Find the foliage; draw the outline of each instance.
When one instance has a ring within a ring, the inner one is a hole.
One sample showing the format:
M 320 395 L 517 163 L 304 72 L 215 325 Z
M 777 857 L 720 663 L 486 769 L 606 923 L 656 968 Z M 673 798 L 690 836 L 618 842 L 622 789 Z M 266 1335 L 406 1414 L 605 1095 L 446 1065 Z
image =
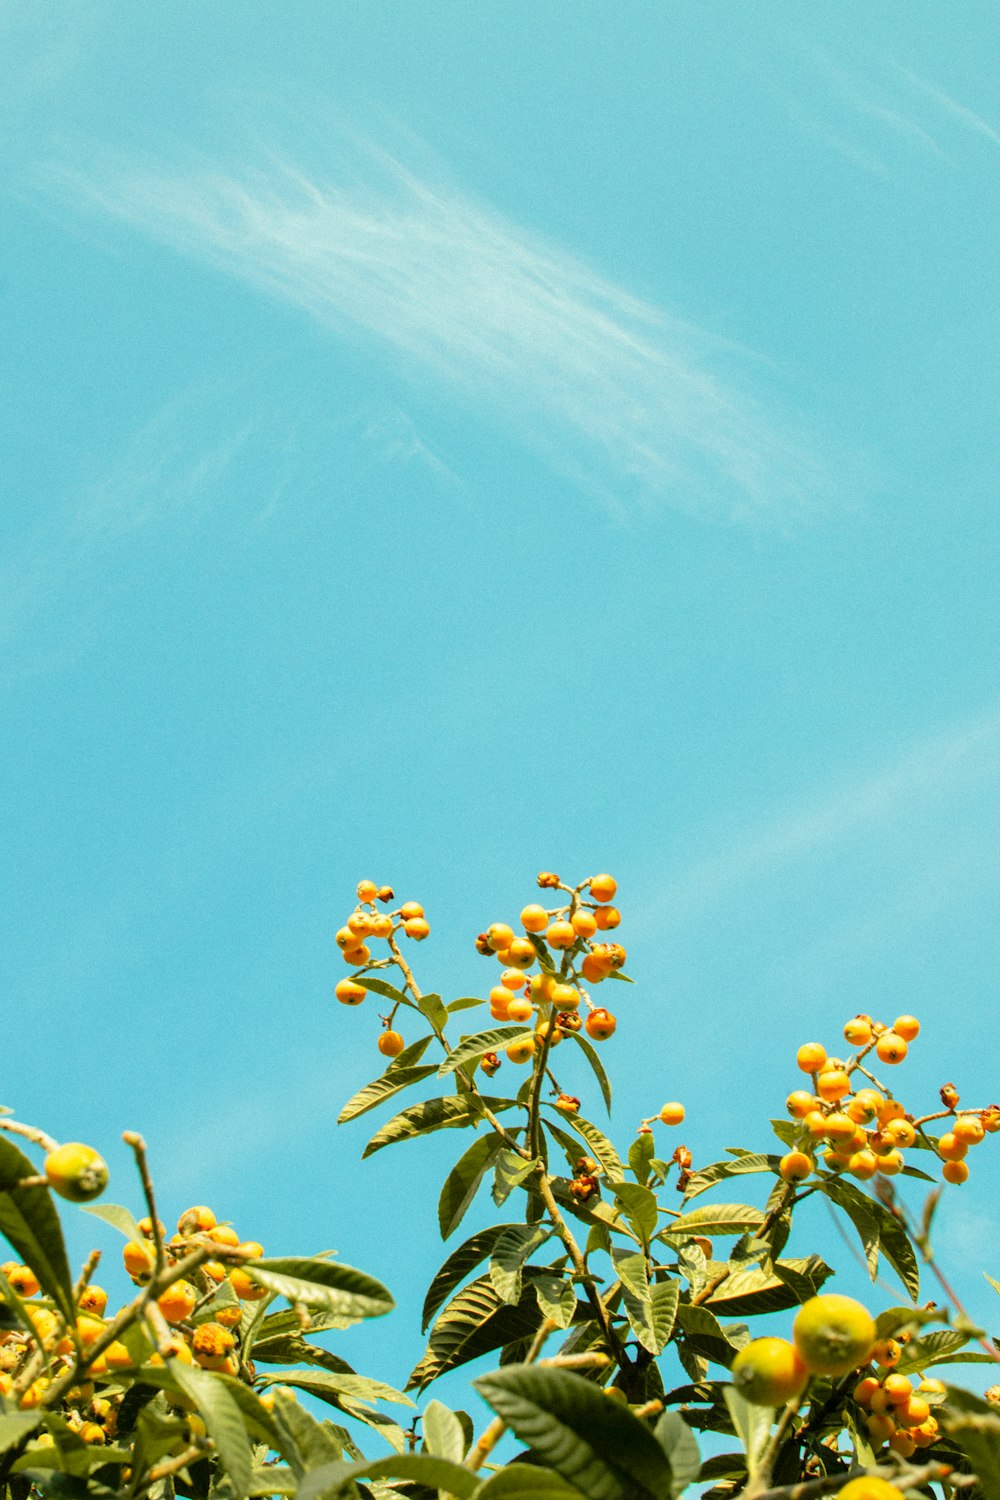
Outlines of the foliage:
M 174 1494 L 209 1500 L 289 1494 L 303 1500 L 402 1495 L 484 1500 L 673 1500 L 677 1495 L 810 1500 L 869 1474 L 872 1494 L 1000 1495 L 1000 1408 L 929 1374 L 944 1363 L 997 1360 L 996 1345 L 971 1325 L 929 1253 L 939 1165 L 945 1184 L 965 1181 L 967 1153 L 1000 1127 L 997 1106 L 963 1110 L 953 1084 L 943 1086 L 939 1111 L 911 1113 L 872 1068 L 898 1066 L 920 1029 L 913 1016 L 885 1025 L 863 1015 L 847 1021 L 845 1059 L 806 1042 L 797 1057 L 802 1082 L 773 1126 L 779 1151 L 732 1148 L 722 1161 L 696 1167 L 684 1144 L 669 1152 L 658 1141 L 685 1118 L 680 1102 L 665 1103 L 623 1151 L 555 1077 L 557 1046 L 581 1089 L 610 1113 L 612 1087 L 600 1053 L 617 1022 L 590 992 L 628 982 L 611 877 L 595 875 L 573 887 L 544 871 L 537 883 L 553 905 L 528 904 L 515 927 L 496 921 L 476 938 L 477 949 L 503 966 L 487 1002 L 422 992 L 402 947 L 430 932 L 423 908 L 367 881 L 336 940 L 353 972 L 335 988 L 344 1005 L 386 1002 L 379 1049 L 387 1065 L 343 1107 L 343 1123 L 391 1105 L 363 1155 L 445 1129 L 461 1133 L 437 1206 L 442 1239 L 455 1235 L 487 1190 L 505 1219 L 467 1232 L 433 1278 L 423 1306 L 427 1345 L 403 1392 L 358 1372 L 322 1338 L 393 1309 L 391 1293 L 375 1279 L 325 1256 L 271 1259 L 200 1205 L 185 1211 L 170 1239 L 159 1219 L 142 1138 L 129 1133 L 145 1200 L 145 1217 L 105 1203 L 83 1207 L 119 1229 L 136 1295 L 112 1316 L 94 1279 L 97 1252 L 73 1279 L 53 1194 L 78 1203 L 100 1194 L 107 1170 L 90 1147 L 58 1144 L 36 1128 L 0 1118 L 0 1229 L 16 1257 L 0 1268 L 0 1500 L 167 1500 Z M 819 1194 L 859 1239 L 873 1282 L 883 1263 L 899 1281 L 899 1300 L 873 1317 L 866 1308 L 823 1290 L 833 1270 L 820 1255 L 789 1251 L 797 1206 Z M 471 1417 L 436 1400 L 415 1404 L 440 1376 L 487 1355 L 497 1366 L 472 1382 L 494 1417 L 477 1435 Z M 891 1183 L 901 1173 L 934 1183 L 920 1225 L 911 1222 Z M 921 1263 L 941 1278 L 943 1305 L 920 1304 Z M 498 1462 L 495 1445 L 509 1431 L 522 1447 L 513 1461 Z M 470 1031 L 467 1013 L 488 1002 L 490 1023 Z M 519 1086 L 504 1091 L 493 1082 L 501 1067 L 514 1069 Z M 12 1135 L 46 1153 L 41 1172 Z M 702 1458 L 697 1433 L 728 1450 Z M 762 1202 L 735 1201 L 745 1180 Z M 776 1314 L 791 1338 L 774 1336 Z

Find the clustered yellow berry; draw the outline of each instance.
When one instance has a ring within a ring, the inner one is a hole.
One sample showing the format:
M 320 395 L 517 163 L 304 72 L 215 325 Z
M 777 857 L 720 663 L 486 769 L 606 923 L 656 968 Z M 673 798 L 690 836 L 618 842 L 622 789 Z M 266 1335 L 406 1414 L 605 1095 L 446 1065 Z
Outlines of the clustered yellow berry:
M 941 1090 L 945 1111 L 956 1116 L 950 1128 L 936 1141 L 922 1126 L 942 1113 L 916 1117 L 870 1074 L 867 1059 L 872 1052 L 883 1065 L 901 1064 L 921 1027 L 913 1015 L 901 1015 L 889 1026 L 861 1013 L 844 1025 L 844 1038 L 855 1051 L 845 1059 L 829 1056 L 821 1043 L 807 1042 L 798 1048 L 797 1067 L 810 1078 L 811 1087 L 794 1089 L 787 1097 L 786 1110 L 799 1127 L 798 1138 L 779 1163 L 780 1174 L 790 1185 L 805 1180 L 816 1167 L 816 1152 L 822 1150 L 823 1165 L 833 1172 L 846 1172 L 863 1182 L 877 1175 L 892 1176 L 905 1170 L 904 1152 L 918 1143 L 935 1151 L 943 1163 L 941 1176 L 950 1183 L 963 1183 L 969 1175 L 964 1159 L 970 1147 L 982 1141 L 987 1133 L 1000 1130 L 1000 1105 L 956 1114 L 959 1096 L 951 1083 Z
M 837 1380 L 857 1370 L 859 1377 L 852 1396 L 862 1413 L 872 1444 L 877 1449 L 884 1443 L 901 1457 L 909 1457 L 916 1449 L 929 1447 L 938 1438 L 938 1425 L 931 1408 L 945 1397 L 945 1386 L 935 1379 L 925 1378 L 915 1386 L 908 1377 L 892 1371 L 902 1354 L 901 1339 L 878 1338 L 875 1320 L 860 1302 L 837 1293 L 817 1294 L 799 1307 L 794 1320 L 791 1341 L 774 1336 L 754 1339 L 737 1353 L 730 1372 L 733 1385 L 752 1403 L 773 1408 L 803 1397 L 813 1375 Z

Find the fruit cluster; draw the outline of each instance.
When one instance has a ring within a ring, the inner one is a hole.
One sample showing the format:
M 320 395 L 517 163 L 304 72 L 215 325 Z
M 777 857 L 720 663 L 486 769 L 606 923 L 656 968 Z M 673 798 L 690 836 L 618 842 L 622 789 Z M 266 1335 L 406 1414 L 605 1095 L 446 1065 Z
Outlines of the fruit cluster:
M 361 971 L 373 965 L 372 952 L 368 944 L 368 939 L 387 940 L 393 948 L 395 935 L 400 931 L 412 940 L 421 941 L 429 935 L 430 928 L 421 905 L 412 901 L 403 903 L 396 911 L 380 911 L 377 902 L 387 907 L 394 899 L 394 892 L 390 886 L 377 887 L 373 881 L 363 880 L 357 885 L 357 905 L 344 924 L 335 934 L 335 941 L 348 965 Z M 335 993 L 338 1000 L 347 1005 L 358 1005 L 366 998 L 368 991 L 349 977 L 336 984 Z M 375 960 L 375 966 L 383 966 L 384 962 Z
M 166 1358 L 239 1377 L 239 1332 L 244 1302 L 261 1300 L 268 1293 L 244 1270 L 244 1263 L 263 1256 L 263 1246 L 242 1240 L 229 1225 L 219 1224 L 211 1209 L 197 1205 L 181 1215 L 176 1233 L 166 1242 L 164 1225 L 157 1224 L 166 1273 L 193 1251 L 217 1247 L 231 1262 L 208 1258 L 168 1284 L 147 1309 L 141 1329 L 136 1322 L 122 1326 L 121 1338 L 107 1339 L 115 1319 L 106 1315 L 108 1292 L 88 1281 L 76 1293 L 76 1315 L 71 1324 L 51 1299 L 41 1297 L 39 1280 L 30 1267 L 11 1261 L 0 1268 L 12 1293 L 21 1301 L 30 1328 L 0 1329 L 0 1395 L 26 1411 L 45 1403 L 51 1387 L 75 1370 L 76 1382 L 63 1391 L 57 1406 L 72 1430 L 87 1444 L 105 1444 L 114 1437 L 123 1390 L 116 1383 L 116 1376 L 145 1362 L 162 1366 Z M 146 1286 L 153 1278 L 157 1265 L 152 1220 L 138 1222 L 142 1238 L 127 1242 L 123 1255 L 126 1270 L 136 1286 Z
M 518 1038 L 505 1049 L 509 1061 L 525 1064 L 547 1037 L 550 1047 L 558 1044 L 566 1032 L 584 1030 L 593 1041 L 604 1041 L 614 1034 L 618 1020 L 608 1009 L 593 1005 L 585 986 L 595 985 L 620 972 L 626 960 L 626 949 L 617 942 L 595 941 L 596 935 L 616 929 L 621 921 L 621 913 L 612 903 L 618 885 L 610 875 L 598 874 L 570 888 L 551 872 L 541 872 L 536 879 L 540 889 L 562 891 L 569 900 L 549 908 L 533 902 L 524 907 L 519 916 L 522 937 L 507 922 L 494 922 L 476 938 L 477 952 L 495 957 L 504 968 L 499 981 L 489 992 L 490 1015 L 495 1022 L 534 1023 L 534 1035 Z M 585 1021 L 578 1015 L 582 1004 L 587 1013 Z
M 907 1112 L 903 1104 L 870 1072 L 865 1061 L 872 1052 L 887 1067 L 901 1064 L 920 1029 L 920 1022 L 910 1014 L 898 1017 L 890 1027 L 861 1013 L 845 1023 L 844 1038 L 855 1051 L 844 1060 L 829 1056 L 821 1043 L 807 1042 L 797 1050 L 797 1067 L 810 1077 L 811 1088 L 794 1090 L 786 1099 L 786 1109 L 798 1126 L 798 1139 L 781 1160 L 779 1171 L 787 1183 L 803 1182 L 815 1169 L 817 1151 L 822 1150 L 822 1161 L 829 1170 L 848 1173 L 862 1182 L 877 1175 L 892 1176 L 904 1171 L 906 1149 L 916 1146 L 934 1151 L 943 1162 L 942 1177 L 949 1183 L 963 1183 L 970 1173 L 964 1159 L 969 1148 L 1000 1128 L 1000 1105 L 957 1113 L 959 1096 L 950 1083 L 941 1090 L 944 1110 L 918 1117 Z M 937 1139 L 925 1130 L 928 1122 L 953 1117 L 951 1128 Z M 866 1082 L 855 1090 L 858 1077 Z
M 935 1379 L 922 1379 L 916 1387 L 906 1375 L 893 1373 L 909 1337 L 904 1331 L 894 1338 L 879 1338 L 875 1322 L 863 1305 L 851 1298 L 834 1293 L 817 1295 L 800 1306 L 793 1324 L 791 1341 L 776 1337 L 755 1338 L 737 1353 L 730 1372 L 733 1384 L 751 1404 L 772 1407 L 801 1404 L 811 1378 L 826 1377 L 837 1380 L 856 1371 L 860 1374 L 852 1394 L 875 1449 L 884 1443 L 901 1457 L 908 1458 L 919 1448 L 928 1448 L 940 1434 L 932 1408 L 944 1398 L 945 1386 Z

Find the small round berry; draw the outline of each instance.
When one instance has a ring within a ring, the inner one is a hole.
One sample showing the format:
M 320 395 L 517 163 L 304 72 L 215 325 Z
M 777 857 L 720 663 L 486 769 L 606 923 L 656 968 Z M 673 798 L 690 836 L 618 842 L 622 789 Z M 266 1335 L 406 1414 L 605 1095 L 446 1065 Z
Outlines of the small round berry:
M 507 1019 L 518 1024 L 525 1023 L 531 1020 L 534 1014 L 534 1008 L 530 1000 L 525 997 L 514 997 L 508 1002 L 507 1011 Z
M 501 975 L 500 984 L 510 991 L 515 993 L 524 989 L 525 979 L 523 971 L 515 968 L 505 969 Z
M 401 1034 L 394 1030 L 389 1029 L 382 1032 L 377 1043 L 379 1052 L 385 1057 L 395 1058 L 405 1049 L 405 1041 Z
M 373 929 L 373 917 L 365 911 L 356 911 L 348 918 L 347 925 L 358 941 L 362 940 L 371 934 Z
M 334 993 L 340 1003 L 351 1006 L 358 1005 L 364 1001 L 368 993 L 366 989 L 351 979 L 345 978 L 337 983 Z
M 665 1125 L 676 1126 L 683 1122 L 685 1115 L 685 1109 L 682 1103 L 676 1102 L 668 1102 L 663 1105 L 659 1113 L 659 1118 Z
M 954 1133 L 950 1131 L 942 1134 L 938 1141 L 937 1150 L 942 1159 L 946 1161 L 962 1161 L 968 1153 L 968 1145 L 964 1142 L 960 1141 Z
M 814 1168 L 814 1160 L 803 1151 L 791 1151 L 781 1158 L 779 1165 L 779 1172 L 785 1182 L 793 1184 L 803 1181 L 811 1174 Z
M 612 901 L 618 889 L 616 881 L 608 874 L 603 873 L 592 877 L 589 882 L 590 894 L 597 903 L 605 904 Z
M 567 921 L 561 920 L 553 923 L 548 927 L 545 936 L 549 946 L 558 950 L 565 950 L 573 947 L 577 940 L 577 934 L 572 924 Z
M 588 953 L 584 957 L 580 967 L 581 975 L 588 984 L 596 984 L 606 980 L 612 971 L 612 965 L 603 957 L 594 953 Z
M 868 1180 L 874 1176 L 878 1169 L 878 1162 L 874 1153 L 865 1148 L 852 1153 L 848 1161 L 848 1171 L 859 1180 L 863 1181 Z
M 603 931 L 612 930 L 618 927 L 621 921 L 621 913 L 617 907 L 604 905 L 597 907 L 594 913 L 597 929 Z
M 911 1121 L 904 1118 L 889 1121 L 884 1128 L 884 1134 L 892 1142 L 893 1146 L 903 1149 L 913 1146 L 917 1137 L 917 1130 Z
M 184 1211 L 178 1220 L 177 1227 L 178 1233 L 182 1235 L 205 1233 L 217 1227 L 217 1217 L 212 1209 L 204 1205 L 195 1205 Z
M 890 1370 L 898 1364 L 902 1356 L 902 1346 L 899 1341 L 894 1338 L 885 1338 L 874 1342 L 870 1350 L 869 1359 L 885 1369 Z
M 533 944 L 526 938 L 514 938 L 504 953 L 504 961 L 512 967 L 527 970 L 536 962 L 537 954 Z
M 968 1179 L 969 1171 L 967 1163 L 961 1160 L 950 1160 L 945 1162 L 942 1168 L 942 1176 L 949 1184 L 958 1185 L 963 1183 Z
M 845 1097 L 850 1091 L 850 1077 L 843 1068 L 831 1068 L 827 1067 L 817 1073 L 815 1085 L 817 1094 L 827 1102 L 836 1102 Z
M 858 1091 L 844 1106 L 846 1112 L 857 1124 L 867 1124 L 876 1117 L 879 1107 L 883 1101 L 882 1096 L 873 1089 L 866 1088 Z
M 955 1119 L 951 1132 L 956 1139 L 970 1146 L 980 1143 L 985 1137 L 985 1128 L 980 1118 L 974 1115 L 960 1115 Z
M 375 883 L 370 880 L 363 880 L 358 883 L 356 890 L 357 899 L 361 902 L 369 903 L 373 901 L 378 894 L 378 889 Z
M 514 938 L 513 929 L 506 923 L 493 923 L 487 929 L 486 936 L 490 946 L 494 951 L 502 951 L 508 949 Z
M 586 1032 L 593 1040 L 602 1041 L 607 1039 L 614 1034 L 617 1024 L 616 1017 L 604 1008 L 597 1008 L 590 1013 L 585 1023 Z
M 804 1090 L 795 1090 L 786 1098 L 786 1110 L 793 1118 L 801 1120 L 816 1108 L 816 1097 L 811 1093 Z
M 882 1062 L 889 1065 L 897 1064 L 903 1061 L 907 1054 L 908 1048 L 907 1042 L 903 1038 L 893 1031 L 889 1031 L 882 1034 L 877 1041 L 876 1048 L 877 1055 Z
M 806 1043 L 799 1048 L 796 1057 L 797 1064 L 801 1071 L 811 1074 L 817 1073 L 828 1057 L 825 1048 L 820 1043 Z
M 164 1318 L 171 1324 L 180 1323 L 190 1316 L 198 1300 L 198 1293 L 195 1287 L 184 1279 L 180 1279 L 167 1288 L 157 1300 L 157 1304 Z
M 740 1349 L 732 1363 L 730 1375 L 733 1384 L 743 1397 L 753 1405 L 772 1407 L 783 1406 L 804 1389 L 809 1373 L 795 1346 L 785 1339 L 774 1337 L 756 1338 Z
M 578 936 L 585 939 L 592 937 L 598 929 L 596 914 L 586 909 L 578 909 L 571 918 L 571 925 Z
M 507 1057 L 512 1063 L 521 1064 L 528 1062 L 535 1052 L 536 1048 L 535 1038 L 531 1035 L 517 1038 L 506 1047 L 505 1052 Z
M 548 913 L 541 905 L 533 903 L 524 907 L 520 914 L 520 922 L 527 932 L 539 933 L 543 932 L 547 926 L 549 921 Z
M 560 1011 L 575 1011 L 579 1008 L 580 1002 L 579 992 L 575 986 L 563 983 L 556 983 L 553 987 L 551 993 L 551 1003 Z
M 101 1194 L 107 1185 L 109 1177 L 107 1165 L 96 1150 L 82 1143 L 70 1142 L 57 1147 L 46 1156 L 44 1167 L 46 1179 L 54 1192 L 71 1202 L 88 1202 Z
M 405 934 L 414 941 L 421 941 L 429 935 L 430 929 L 428 922 L 422 916 L 405 920 L 403 925 Z
M 372 936 L 379 939 L 386 939 L 390 937 L 393 931 L 393 920 L 388 914 L 381 913 L 373 917 L 371 929 Z
M 254 1280 L 247 1270 L 238 1266 L 232 1269 L 229 1274 L 229 1284 L 240 1301 L 259 1301 L 268 1295 L 267 1289 L 262 1286 Z
M 405 921 L 422 918 L 426 915 L 424 909 L 420 903 L 414 901 L 410 901 L 403 904 L 400 908 L 399 915 Z
M 344 960 L 350 967 L 359 968 L 368 964 L 371 959 L 371 951 L 365 943 L 341 950 Z
M 872 1040 L 872 1028 L 871 1019 L 865 1015 L 858 1015 L 847 1022 L 844 1027 L 844 1038 L 852 1046 L 865 1047 Z
M 877 1169 L 880 1174 L 887 1176 L 896 1175 L 902 1172 L 905 1163 L 901 1152 L 894 1148 L 877 1155 Z
M 868 1311 L 856 1300 L 840 1294 L 829 1293 L 818 1295 L 806 1301 L 799 1309 L 793 1324 L 793 1339 L 807 1367 L 814 1373 L 838 1377 L 845 1375 L 867 1359 L 876 1338 L 875 1323 Z
M 906 1042 L 912 1042 L 920 1032 L 920 1022 L 911 1015 L 904 1015 L 897 1018 L 893 1024 L 892 1030 Z

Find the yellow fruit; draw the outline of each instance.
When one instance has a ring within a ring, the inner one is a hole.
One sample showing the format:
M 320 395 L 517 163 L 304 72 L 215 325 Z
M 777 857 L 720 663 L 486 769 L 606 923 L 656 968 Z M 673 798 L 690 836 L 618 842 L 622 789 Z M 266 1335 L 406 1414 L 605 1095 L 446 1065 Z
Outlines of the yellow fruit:
M 527 932 L 539 933 L 543 932 L 549 923 L 549 916 L 543 907 L 537 904 L 529 904 L 520 912 L 520 922 Z
M 897 1018 L 891 1029 L 907 1043 L 915 1039 L 920 1030 L 920 1022 L 911 1015 L 904 1015 Z
M 547 943 L 554 949 L 561 950 L 572 948 L 577 940 L 577 933 L 570 922 L 562 920 L 552 923 L 548 928 L 545 935 Z
M 108 1300 L 108 1293 L 101 1287 L 94 1285 L 89 1285 L 83 1288 L 78 1300 L 78 1307 L 80 1311 L 99 1317 L 103 1316 Z
M 597 927 L 600 931 L 612 930 L 620 925 L 621 919 L 621 912 L 614 906 L 603 905 L 597 907 L 594 913 Z
M 509 1001 L 507 1008 L 507 1019 L 516 1023 L 524 1023 L 530 1021 L 534 1014 L 534 1009 L 530 1001 L 525 997 L 516 997 Z
M 942 1176 L 944 1180 L 953 1185 L 960 1185 L 968 1179 L 969 1169 L 966 1163 L 960 1160 L 951 1160 L 945 1162 L 942 1168 Z
M 423 917 L 407 919 L 403 925 L 405 934 L 412 940 L 422 941 L 430 934 L 430 927 L 428 923 Z
M 526 1036 L 517 1038 L 505 1048 L 507 1058 L 513 1063 L 518 1064 L 526 1063 L 533 1055 L 536 1049 L 536 1044 L 534 1036 Z
M 763 1337 L 753 1340 L 738 1352 L 733 1362 L 730 1373 L 733 1384 L 746 1400 L 755 1405 L 774 1407 L 783 1405 L 803 1390 L 809 1373 L 794 1345 L 781 1338 Z
M 488 928 L 486 932 L 487 941 L 494 952 L 508 950 L 514 938 L 513 928 L 504 923 L 493 923 Z
M 504 950 L 504 961 L 512 967 L 525 970 L 531 967 L 537 961 L 537 954 L 533 944 L 526 938 L 514 938 L 509 947 Z
M 354 1006 L 364 1002 L 368 992 L 360 985 L 351 979 L 345 978 L 338 982 L 334 991 L 336 997 L 342 1004 Z
M 242 1308 L 237 1304 L 231 1304 L 217 1310 L 215 1314 L 215 1320 L 222 1326 L 228 1329 L 238 1326 L 242 1320 Z
M 574 1012 L 579 1009 L 580 1001 L 579 991 L 574 986 L 563 983 L 557 983 L 552 986 L 551 997 L 551 1002 L 558 1011 L 565 1011 Z
M 816 1100 L 813 1094 L 804 1090 L 795 1090 L 786 1098 L 786 1110 L 793 1118 L 801 1120 L 816 1108 Z
M 865 1047 L 872 1040 L 872 1026 L 870 1018 L 865 1015 L 858 1015 L 847 1022 L 844 1027 L 844 1038 L 852 1046 Z
M 829 1293 L 816 1295 L 800 1307 L 793 1324 L 793 1336 L 796 1347 L 808 1368 L 815 1373 L 836 1376 L 846 1375 L 868 1357 L 876 1338 L 875 1323 L 868 1311 L 856 1300 L 840 1294 Z
M 109 1370 L 130 1368 L 134 1362 L 126 1346 L 116 1339 L 103 1352 L 103 1356 Z
M 685 1108 L 680 1102 L 668 1102 L 663 1105 L 659 1113 L 660 1120 L 666 1125 L 675 1126 L 683 1122 L 685 1115 Z
M 828 1102 L 836 1102 L 845 1097 L 850 1091 L 850 1077 L 843 1068 L 825 1066 L 818 1073 L 816 1077 L 816 1092 L 824 1100 Z
M 377 1045 L 380 1053 L 389 1058 L 395 1058 L 404 1050 L 405 1042 L 401 1034 L 393 1030 L 385 1030 L 379 1037 Z
M 949 1131 L 942 1134 L 938 1141 L 938 1153 L 944 1161 L 962 1161 L 968 1153 L 968 1145 L 957 1138 L 954 1133 Z
M 373 901 L 378 893 L 378 889 L 375 883 L 370 880 L 363 880 L 358 883 L 356 891 L 358 901 L 369 903 Z
M 246 1270 L 241 1267 L 234 1267 L 229 1276 L 230 1285 L 238 1298 L 242 1301 L 253 1301 L 260 1300 L 269 1294 L 267 1290 L 253 1279 Z
M 178 1232 L 182 1235 L 189 1235 L 199 1233 L 206 1233 L 217 1226 L 217 1219 L 213 1209 L 203 1205 L 196 1205 L 186 1210 L 180 1217 L 177 1226 Z
M 589 883 L 590 893 L 594 900 L 601 904 L 606 904 L 613 900 L 618 888 L 617 883 L 609 874 L 603 873 L 592 877 Z
M 617 1022 L 615 1017 L 605 1009 L 597 1008 L 591 1012 L 585 1023 L 585 1030 L 591 1039 L 601 1041 L 609 1038 L 616 1031 Z
M 239 1236 L 233 1227 L 228 1225 L 217 1225 L 207 1232 L 207 1237 L 214 1242 L 227 1247 L 236 1247 L 240 1242 Z
M 814 1162 L 806 1153 L 799 1151 L 792 1151 L 783 1156 L 779 1164 L 779 1173 L 787 1183 L 793 1184 L 803 1181 L 810 1175 L 814 1168 Z
M 593 936 L 598 929 L 598 922 L 594 913 L 586 909 L 580 909 L 571 917 L 571 924 L 576 933 L 580 937 L 587 939 Z
M 884 1064 L 897 1064 L 903 1061 L 907 1054 L 908 1048 L 907 1042 L 895 1032 L 889 1031 L 880 1036 L 876 1045 L 876 1054 Z
M 523 989 L 525 982 L 525 978 L 523 972 L 518 969 L 505 969 L 501 976 L 500 984 L 510 991 L 517 993 Z
M 798 1067 L 804 1072 L 812 1074 L 817 1072 L 826 1060 L 827 1056 L 825 1048 L 820 1043 L 806 1043 L 799 1048 L 796 1057 Z
M 234 1336 L 228 1329 L 216 1322 L 209 1322 L 200 1325 L 195 1331 L 192 1340 L 192 1350 L 195 1362 L 202 1368 L 210 1370 L 221 1370 L 235 1346 Z
M 837 1493 L 841 1500 L 904 1500 L 903 1492 L 889 1482 L 876 1476 L 861 1476 L 851 1480 L 841 1489 Z
M 418 920 L 424 917 L 425 913 L 424 909 L 420 903 L 414 901 L 410 901 L 403 904 L 400 908 L 400 915 L 404 921 L 414 920 Z M 509 928 L 505 929 L 509 932 Z
M 157 1300 L 157 1304 L 167 1323 L 176 1324 L 189 1317 L 198 1300 L 197 1290 L 192 1284 L 183 1279 L 179 1279 L 166 1289 Z
M 46 1179 L 53 1191 L 71 1202 L 87 1202 L 100 1195 L 107 1185 L 109 1176 L 108 1168 L 102 1157 L 93 1148 L 79 1142 L 70 1142 L 57 1147 L 46 1156 L 44 1167 Z
M 6 1277 L 12 1289 L 23 1298 L 30 1298 L 36 1295 L 40 1289 L 40 1284 L 37 1277 L 32 1269 L 26 1265 L 18 1265 L 14 1263 L 7 1263 L 4 1269 Z
M 981 1120 L 976 1115 L 958 1115 L 952 1127 L 952 1134 L 959 1141 L 967 1145 L 979 1144 L 985 1137 L 985 1129 Z

